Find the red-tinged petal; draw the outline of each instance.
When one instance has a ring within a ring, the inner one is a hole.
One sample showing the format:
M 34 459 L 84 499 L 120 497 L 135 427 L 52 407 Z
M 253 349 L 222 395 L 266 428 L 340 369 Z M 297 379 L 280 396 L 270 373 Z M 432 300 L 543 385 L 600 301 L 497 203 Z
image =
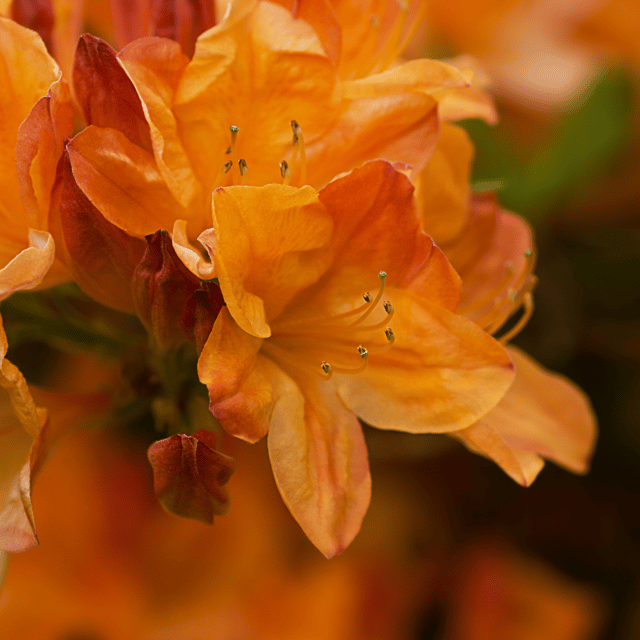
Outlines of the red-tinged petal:
M 4 235 L 18 239 L 26 246 L 27 228 L 30 226 L 23 211 L 19 193 L 14 154 L 19 128 L 34 106 L 47 92 L 52 83 L 59 79 L 60 72 L 55 62 L 47 52 L 39 36 L 34 32 L 4 17 L 0 17 L 0 84 L 3 96 L 0 100 L 0 119 L 2 123 L 2 136 L 0 136 L 0 220 Z
M 160 229 L 172 229 L 175 219 L 186 218 L 185 213 L 173 197 L 162 177 L 152 155 L 140 147 L 130 142 L 121 132 L 111 129 L 101 129 L 90 126 L 74 138 L 68 145 L 73 174 L 76 182 L 92 203 L 110 222 L 130 235 L 141 238 Z
M 340 59 L 342 46 L 342 30 L 330 3 L 326 0 L 276 0 L 276 2 L 291 11 L 295 17 L 303 20 L 312 25 L 322 44 L 324 51 L 333 64 L 337 66 Z
M 387 292 L 395 310 L 393 325 L 395 340 L 391 350 L 377 354 L 371 348 L 366 369 L 360 374 L 336 376 L 339 392 L 346 405 L 366 422 L 379 428 L 417 433 L 444 433 L 461 429 L 471 425 L 493 408 L 505 394 L 514 377 L 513 366 L 504 348 L 472 322 L 406 291 L 395 289 Z
M 181 137 L 172 108 L 178 86 L 189 60 L 181 51 L 178 43 L 158 38 L 145 38 L 132 43 L 118 54 L 118 59 L 135 85 L 143 102 L 145 115 L 149 124 L 154 155 L 160 171 L 168 186 L 178 201 L 186 207 L 199 191 L 199 187 L 189 160 L 182 146 Z
M 270 360 L 259 355 L 255 361 L 255 365 L 238 390 L 233 396 L 211 405 L 211 411 L 229 434 L 253 443 L 259 440 L 267 433 L 270 424 L 274 400 L 273 390 L 282 373 Z
M 29 229 L 29 246 L 23 250 L 6 265 L 0 269 L 0 301 L 18 290 L 32 289 L 39 285 L 45 277 L 54 260 L 55 254 L 55 246 L 52 236 L 47 232 Z
M 198 362 L 198 373 L 200 381 L 208 387 L 211 405 L 215 404 L 237 393 L 254 368 L 262 340 L 251 335 L 242 330 L 231 316 L 227 307 L 223 307 L 217 317 L 210 335 L 203 349 Z
M 529 452 L 550 460 L 575 473 L 587 473 L 597 434 L 596 418 L 584 392 L 563 376 L 548 371 L 515 347 L 508 347 L 508 351 L 516 367 L 515 382 L 500 403 L 480 421 L 498 433 L 507 446 L 515 451 Z
M 119 47 L 123 47 L 128 43 L 151 34 L 151 0 L 111 0 L 111 9 L 115 39 Z
M 116 53 L 106 42 L 86 33 L 80 38 L 74 62 L 73 79 L 75 93 L 87 123 L 100 127 L 116 129 L 122 133 L 134 144 L 148 151 L 151 149 L 149 126 L 145 118 L 140 99 L 131 81 L 118 61 Z
M 457 238 L 468 219 L 470 170 L 473 157 L 473 146 L 467 134 L 462 128 L 446 124 L 442 126 L 439 140 L 432 156 L 417 179 L 416 192 L 422 220 L 422 228 L 441 246 Z
M 327 267 L 329 257 L 327 249 L 333 225 L 315 191 L 309 187 L 298 189 L 289 186 L 272 184 L 264 187 L 232 187 L 215 190 L 213 198 L 213 218 L 216 237 L 216 266 L 221 289 L 229 311 L 241 328 L 255 336 L 265 338 L 270 335 L 268 320 L 278 315 L 295 294 L 317 281 Z
M 152 17 L 152 33 L 158 36 L 171 39 L 179 43 L 182 50 L 187 56 L 193 56 L 197 37 L 215 24 L 214 8 L 215 4 L 209 0 L 160 0 L 154 3 Z
M 523 486 L 529 486 L 535 479 L 544 466 L 544 460 L 536 453 L 509 446 L 496 428 L 490 424 L 490 419 L 485 418 L 466 429 L 449 434 L 466 446 L 469 450 L 492 460 L 502 468 L 514 481 Z M 492 414 L 498 409 L 494 409 L 488 415 Z
M 347 103 L 339 118 L 322 135 L 309 143 L 306 148 L 308 163 L 308 184 L 323 186 L 335 176 L 367 161 L 382 157 L 391 162 L 401 162 L 412 166 L 412 175 L 417 175 L 427 162 L 436 146 L 439 134 L 440 124 L 435 101 L 429 96 L 408 93 L 356 100 Z M 335 152 L 339 147 L 340 153 Z
M 340 269 L 351 266 L 369 271 L 374 276 L 381 270 L 387 272 L 387 285 L 410 288 L 435 304 L 454 310 L 459 302 L 459 279 L 440 250 L 435 246 L 429 237 L 422 233 L 411 182 L 387 162 L 373 161 L 328 184 L 320 193 L 320 199 L 332 217 L 335 225 L 331 243 L 333 259 L 332 272 L 339 273 Z
M 131 294 L 131 281 L 134 269 L 141 259 L 145 249 L 145 241 L 130 236 L 106 220 L 92 204 L 75 182 L 67 159 L 62 163 L 61 192 L 59 207 L 60 223 L 64 237 L 65 249 L 69 266 L 75 280 L 87 294 L 105 305 L 135 314 L 135 308 Z
M 149 449 L 148 456 L 154 472 L 154 491 L 165 508 L 176 515 L 198 520 L 207 524 L 213 524 L 214 515 L 221 515 L 227 511 L 230 505 L 224 486 L 234 471 L 235 463 L 231 458 L 215 450 L 216 438 L 213 433 L 200 429 L 191 436 L 179 434 L 154 443 Z
M 38 101 L 19 129 L 15 155 L 19 182 L 20 195 L 30 223 L 32 227 L 46 228 L 50 207 L 51 193 L 56 175 L 56 168 L 63 151 L 63 140 L 71 135 L 73 126 L 73 107 L 68 86 L 65 81 L 58 81 L 52 85 L 47 96 Z
M 309 380 L 295 382 L 283 375 L 273 393 L 276 398 L 268 438 L 269 455 L 276 483 L 285 503 L 313 544 L 328 558 L 345 550 L 358 532 L 370 501 L 371 485 L 367 452 L 360 424 L 344 407 L 331 384 Z
M 387 71 L 360 79 L 345 82 L 343 86 L 343 96 L 347 99 L 355 99 L 370 98 L 408 92 L 416 92 L 430 94 L 446 88 L 467 87 L 469 83 L 466 75 L 454 66 L 437 60 L 425 59 L 417 59 L 402 64 Z
M 51 0 L 13 0 L 11 4 L 11 18 L 17 23 L 38 33 L 48 50 L 52 52 L 52 37 L 55 20 L 54 8 Z

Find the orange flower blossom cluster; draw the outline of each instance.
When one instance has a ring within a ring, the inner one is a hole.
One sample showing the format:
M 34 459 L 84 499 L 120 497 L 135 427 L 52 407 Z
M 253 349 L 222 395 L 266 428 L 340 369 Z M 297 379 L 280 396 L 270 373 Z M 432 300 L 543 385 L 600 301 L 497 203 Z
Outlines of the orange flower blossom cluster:
M 492 193 L 472 193 L 468 184 L 473 145 L 454 121 L 472 117 L 496 120 L 491 101 L 461 61 L 401 60 L 399 54 L 422 14 L 421 3 L 239 0 L 191 4 L 189 16 L 180 4 L 139 5 L 128 36 L 118 26 L 118 2 L 113 2 L 113 29 L 129 42 L 119 53 L 95 35 L 81 35 L 71 64 L 54 61 L 38 33 L 18 23 L 29 3 L 15 1 L 0 25 L 3 82 L 0 193 L 0 300 L 34 301 L 46 293 L 23 291 L 53 288 L 72 327 L 61 337 L 85 336 L 84 348 L 115 343 L 111 355 L 122 364 L 115 376 L 96 363 L 94 387 L 35 389 L 5 356 L 10 343 L 2 330 L 3 500 L 0 541 L 6 551 L 21 551 L 37 543 L 30 495 L 33 481 L 61 435 L 86 424 L 130 426 L 150 415 L 159 438 L 149 449 L 156 493 L 168 511 L 207 522 L 229 507 L 226 485 L 236 465 L 222 450 L 226 433 L 251 443 L 267 437 L 272 472 L 283 500 L 312 543 L 328 557 L 345 550 L 358 532 L 370 499 L 371 480 L 362 422 L 384 430 L 447 434 L 497 463 L 521 485 L 531 483 L 548 458 L 576 473 L 586 472 L 595 437 L 595 422 L 587 399 L 572 383 L 545 370 L 506 342 L 522 328 L 533 308 L 535 247 L 527 222 L 501 209 Z M 55 10 L 50 9 L 47 44 L 62 51 Z M 15 328 L 21 315 L 2 311 Z M 82 24 L 73 7 L 63 14 Z M 45 322 L 42 339 L 58 325 Z

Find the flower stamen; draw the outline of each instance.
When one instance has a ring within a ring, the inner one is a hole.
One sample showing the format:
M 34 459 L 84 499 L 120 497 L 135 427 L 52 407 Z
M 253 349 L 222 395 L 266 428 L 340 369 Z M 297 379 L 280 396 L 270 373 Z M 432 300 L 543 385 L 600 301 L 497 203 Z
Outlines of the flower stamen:
M 282 160 L 280 164 L 280 172 L 283 179 L 283 185 L 288 185 L 291 177 L 290 173 L 289 166 L 286 160 Z
M 290 124 L 293 132 L 293 146 L 294 150 L 293 154 L 292 165 L 294 166 L 299 163 L 299 182 L 300 186 L 304 186 L 306 184 L 307 170 L 307 163 L 303 135 L 300 127 L 296 120 L 291 120 Z

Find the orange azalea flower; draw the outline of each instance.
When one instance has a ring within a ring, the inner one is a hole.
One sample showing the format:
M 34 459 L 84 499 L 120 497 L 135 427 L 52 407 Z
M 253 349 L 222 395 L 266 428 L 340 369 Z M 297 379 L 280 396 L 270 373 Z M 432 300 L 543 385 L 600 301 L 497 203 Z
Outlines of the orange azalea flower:
M 473 323 L 454 313 L 458 302 L 459 280 L 440 251 L 420 230 L 409 181 L 385 162 L 372 162 L 329 184 L 319 194 L 309 187 L 298 189 L 283 185 L 219 188 L 214 194 L 213 230 L 204 236 L 215 240 L 214 265 L 225 302 L 197 364 L 201 381 L 208 386 L 212 411 L 229 433 L 254 442 L 269 432 L 269 450 L 274 476 L 284 500 L 313 543 L 328 557 L 345 549 L 357 532 L 369 501 L 370 483 L 364 438 L 354 413 L 373 426 L 416 433 L 457 431 L 472 424 L 496 404 L 511 383 L 511 362 L 501 346 Z M 374 275 L 383 268 L 378 284 Z
M 534 246 L 531 229 L 523 219 L 499 209 L 491 194 L 470 194 L 468 184 L 473 151 L 471 143 L 463 129 L 448 124 L 443 126 L 441 137 L 433 156 L 418 179 L 417 193 L 421 208 L 422 226 L 436 241 L 462 278 L 461 303 L 458 310 L 489 333 L 499 335 L 503 344 L 516 335 L 531 315 L 533 308 L 532 290 L 535 285 L 534 266 Z M 509 347 L 508 352 L 516 367 L 515 382 L 497 407 L 472 426 L 452 434 L 473 451 L 493 459 L 516 481 L 524 485 L 530 485 L 544 465 L 543 457 L 550 459 L 576 473 L 586 473 L 596 440 L 596 421 L 588 400 L 582 391 L 563 377 L 547 371 L 515 347 Z M 505 333 L 503 327 L 521 306 L 523 312 L 518 322 Z

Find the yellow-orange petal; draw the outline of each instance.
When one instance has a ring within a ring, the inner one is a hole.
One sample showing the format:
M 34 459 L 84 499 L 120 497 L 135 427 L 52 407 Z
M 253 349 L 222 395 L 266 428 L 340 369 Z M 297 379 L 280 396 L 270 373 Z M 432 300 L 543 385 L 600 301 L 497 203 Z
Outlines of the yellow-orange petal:
M 294 380 L 282 374 L 278 386 L 274 388 L 275 403 L 268 438 L 269 455 L 276 483 L 286 505 L 314 545 L 328 558 L 344 551 L 358 532 L 370 501 L 371 483 L 366 446 L 360 425 L 355 417 L 347 411 L 330 383 L 311 380 Z
M 544 460 L 536 453 L 509 446 L 495 427 L 490 424 L 491 418 L 485 418 L 471 426 L 459 431 L 448 434 L 461 442 L 471 451 L 492 460 L 502 468 L 514 481 L 523 486 L 529 486 L 535 479 L 544 466 Z M 490 414 L 497 410 L 495 408 Z
M 481 419 L 481 423 L 496 432 L 505 444 L 518 455 L 522 452 L 546 458 L 575 473 L 587 473 L 597 434 L 596 419 L 588 399 L 582 390 L 563 376 L 548 371 L 518 349 L 512 346 L 507 349 L 516 367 L 516 375 L 513 385 L 498 405 Z M 487 449 L 483 454 L 495 459 L 492 449 Z
M 29 247 L 24 249 L 7 264 L 0 269 L 0 301 L 18 290 L 31 289 L 39 285 L 45 277 L 55 258 L 55 246 L 52 236 L 48 232 L 29 229 Z
M 376 354 L 372 349 L 365 371 L 354 376 L 342 375 L 336 377 L 341 397 L 349 409 L 368 423 L 379 428 L 417 433 L 447 433 L 471 425 L 493 408 L 505 394 L 513 379 L 513 365 L 503 347 L 471 321 L 433 304 L 407 291 L 392 289 L 388 293 L 395 309 L 393 324 L 395 339 L 393 347 L 384 353 Z
M 296 293 L 315 282 L 326 269 L 328 261 L 327 247 L 333 226 L 331 219 L 320 202 L 316 191 L 308 187 L 297 189 L 283 185 L 272 184 L 262 187 L 233 187 L 217 189 L 213 195 L 213 225 L 216 237 L 216 252 L 215 259 L 219 282 L 229 312 L 242 329 L 258 337 L 265 338 L 270 335 L 269 320 L 279 314 Z
M 77 184 L 107 220 L 130 235 L 141 238 L 160 229 L 171 230 L 175 220 L 186 217 L 184 210 L 173 197 L 159 171 L 152 155 L 133 143 L 122 133 L 113 129 L 102 129 L 90 126 L 75 137 L 68 146 L 73 175 Z
M 470 84 L 465 74 L 454 66 L 438 60 L 426 59 L 415 59 L 384 72 L 356 80 L 343 82 L 343 96 L 347 99 L 355 99 L 375 97 L 406 92 L 416 92 L 430 94 L 443 89 L 458 87 L 466 87 Z
M 447 124 L 443 124 L 440 131 L 440 137 L 433 154 L 416 181 L 416 195 L 419 205 L 423 229 L 433 238 L 436 243 L 444 245 L 454 239 L 460 232 L 467 219 L 470 193 L 469 188 L 470 169 L 473 157 L 473 146 L 467 134 L 462 128 Z
M 274 382 L 278 380 L 281 372 L 270 360 L 258 354 L 253 368 L 240 387 L 237 393 L 210 406 L 212 413 L 220 422 L 227 432 L 234 436 L 253 443 L 258 441 L 267 433 L 270 423 L 274 400 L 273 392 Z
M 188 237 L 186 220 L 176 220 L 172 233 L 172 241 L 174 250 L 183 263 L 194 275 L 203 280 L 209 280 L 216 277 L 214 260 L 205 260 L 200 252 L 193 246 Z M 200 234 L 199 238 L 209 238 L 214 241 L 210 244 L 215 248 L 215 232 L 210 229 Z M 213 256 L 214 251 L 209 251 L 210 255 Z M 205 248 L 209 248 L 207 244 L 204 244 Z
M 19 193 L 14 154 L 20 125 L 27 117 L 36 103 L 46 95 L 52 83 L 60 78 L 60 71 L 55 62 L 47 52 L 43 43 L 38 34 L 4 17 L 0 17 L 0 85 L 2 89 L 2 97 L 0 101 L 0 120 L 2 124 L 2 134 L 0 138 L 0 221 L 3 231 L 3 236 L 19 240 L 23 249 L 26 245 L 27 227 L 36 225 L 29 223 L 23 210 Z M 2 259 L 8 259 L 2 250 Z
M 334 123 L 306 146 L 308 165 L 307 177 L 309 184 L 316 186 L 325 185 L 335 176 L 367 161 L 380 158 L 393 162 L 401 162 L 411 166 L 411 175 L 418 175 L 430 157 L 437 143 L 440 127 L 436 101 L 432 97 L 413 93 L 403 93 L 396 95 L 388 95 L 349 101 Z
M 231 315 L 227 307 L 223 307 L 220 311 L 202 351 L 198 363 L 198 375 L 201 382 L 208 387 L 210 401 L 212 405 L 232 396 L 238 392 L 250 374 L 255 364 L 262 340 L 242 330 Z

